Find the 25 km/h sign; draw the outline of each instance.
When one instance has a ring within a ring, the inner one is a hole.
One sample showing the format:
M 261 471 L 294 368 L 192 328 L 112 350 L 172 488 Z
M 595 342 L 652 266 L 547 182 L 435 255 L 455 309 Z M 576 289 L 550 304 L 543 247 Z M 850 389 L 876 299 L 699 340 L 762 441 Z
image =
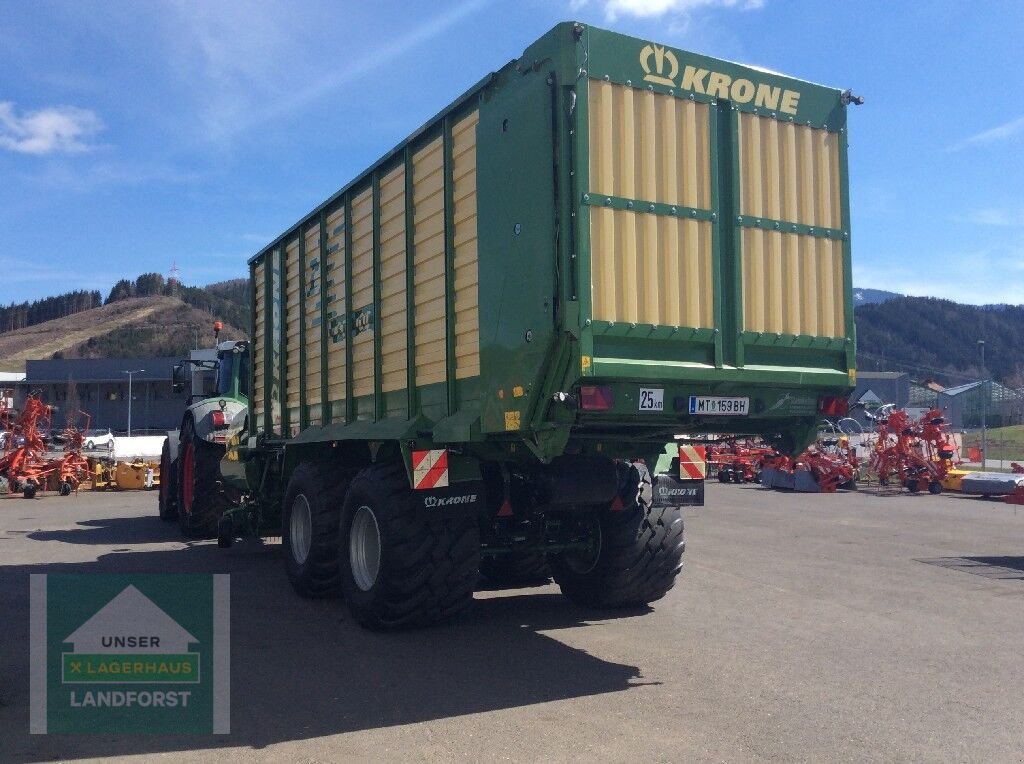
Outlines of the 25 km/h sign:
M 31 575 L 31 698 L 30 731 L 34 734 L 57 733 L 169 733 L 228 734 L 230 718 L 230 592 L 228 575 L 81 575 Z

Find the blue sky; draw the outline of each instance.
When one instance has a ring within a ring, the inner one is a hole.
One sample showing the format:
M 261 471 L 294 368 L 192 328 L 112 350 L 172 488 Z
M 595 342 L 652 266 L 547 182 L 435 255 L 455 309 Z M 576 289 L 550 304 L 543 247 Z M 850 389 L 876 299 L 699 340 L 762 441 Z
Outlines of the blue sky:
M 702 53 L 764 67 L 863 94 L 867 103 L 850 111 L 850 154 L 855 285 L 978 303 L 1024 301 L 1024 2 L 841 2 L 765 0 L 465 0 L 453 3 L 160 1 L 42 2 L 0 1 L 0 304 L 81 288 L 108 290 L 117 279 L 178 266 L 184 283 L 201 284 L 246 275 L 246 259 L 484 75 L 512 59 L 558 21 L 574 19 Z

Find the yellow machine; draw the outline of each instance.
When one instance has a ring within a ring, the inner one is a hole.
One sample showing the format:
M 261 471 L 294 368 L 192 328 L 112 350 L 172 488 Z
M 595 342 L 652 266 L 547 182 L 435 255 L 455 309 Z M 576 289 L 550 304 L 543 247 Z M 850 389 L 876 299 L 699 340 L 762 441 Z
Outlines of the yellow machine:
M 93 490 L 104 490 L 108 489 L 123 490 L 149 490 L 160 486 L 160 468 L 158 462 L 147 462 L 139 460 L 132 462 L 118 462 L 112 465 L 99 461 L 95 462 L 92 469 L 92 478 Z

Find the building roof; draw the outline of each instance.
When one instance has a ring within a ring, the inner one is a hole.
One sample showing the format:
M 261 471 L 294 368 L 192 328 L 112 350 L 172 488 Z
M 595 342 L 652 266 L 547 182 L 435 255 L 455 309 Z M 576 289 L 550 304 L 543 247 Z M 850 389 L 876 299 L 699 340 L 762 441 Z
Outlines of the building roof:
M 126 382 L 128 377 L 127 371 L 142 370 L 131 376 L 134 382 L 170 381 L 172 367 L 181 359 L 174 357 L 160 358 L 100 359 L 72 359 L 28 360 L 26 364 L 26 374 L 24 380 L 27 384 L 52 383 L 66 383 L 69 379 L 78 383 L 103 382 Z
M 955 396 L 980 387 L 984 383 L 981 381 L 976 381 L 974 382 L 968 383 L 954 387 L 948 388 L 943 391 L 943 394 L 949 396 Z
M 883 372 L 869 371 L 862 371 L 858 370 L 857 375 L 858 379 L 890 379 L 894 380 L 909 376 L 906 372 L 899 372 L 887 371 Z

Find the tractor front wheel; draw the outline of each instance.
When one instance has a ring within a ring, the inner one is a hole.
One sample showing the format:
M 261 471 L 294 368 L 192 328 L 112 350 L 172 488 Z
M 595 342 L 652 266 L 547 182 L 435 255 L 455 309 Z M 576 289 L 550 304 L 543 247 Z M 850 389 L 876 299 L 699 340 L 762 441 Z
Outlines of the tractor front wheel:
M 170 523 L 177 518 L 177 494 L 178 482 L 176 478 L 177 463 L 171 461 L 169 439 L 165 439 L 161 449 L 160 470 L 160 480 L 158 496 L 158 510 L 160 519 Z
M 190 538 L 211 538 L 216 536 L 218 520 L 230 503 L 224 493 L 220 469 L 220 461 L 225 452 L 225 446 L 205 441 L 196 434 L 193 420 L 189 417 L 181 430 L 178 472 L 178 505 L 177 518 L 183 534 Z

